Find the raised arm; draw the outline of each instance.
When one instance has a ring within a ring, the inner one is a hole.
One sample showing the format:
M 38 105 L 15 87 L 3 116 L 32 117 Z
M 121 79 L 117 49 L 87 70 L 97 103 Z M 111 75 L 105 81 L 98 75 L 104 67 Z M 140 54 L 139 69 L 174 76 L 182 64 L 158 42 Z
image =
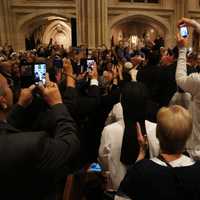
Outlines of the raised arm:
M 186 65 L 187 61 L 186 56 L 187 51 L 186 47 L 188 43 L 188 38 L 183 38 L 178 34 L 177 33 L 177 38 L 179 49 L 179 58 L 178 58 L 176 74 L 176 79 L 177 85 L 185 91 L 190 93 L 194 96 L 196 95 L 199 89 L 200 79 L 200 77 L 198 73 L 194 73 L 189 75 L 188 77 L 187 73 L 187 69 Z
M 79 141 L 77 137 L 77 129 L 76 125 L 74 121 L 70 115 L 66 107 L 63 103 L 59 90 L 56 84 L 51 82 L 45 87 L 41 87 L 40 89 L 43 96 L 45 100 L 51 108 L 52 115 L 54 116 L 56 126 L 54 134 L 52 138 L 47 138 L 44 143 L 44 147 L 41 154 L 37 167 L 39 170 L 44 172 L 48 174 L 54 175 L 56 179 L 62 178 L 63 176 L 67 175 L 70 171 L 75 169 L 76 165 L 74 164 L 79 160 L 78 156 L 79 150 Z
M 178 26 L 181 24 L 185 24 L 190 27 L 194 28 L 199 34 L 200 32 L 200 24 L 196 21 L 193 19 L 186 18 L 182 18 L 182 19 L 178 21 Z

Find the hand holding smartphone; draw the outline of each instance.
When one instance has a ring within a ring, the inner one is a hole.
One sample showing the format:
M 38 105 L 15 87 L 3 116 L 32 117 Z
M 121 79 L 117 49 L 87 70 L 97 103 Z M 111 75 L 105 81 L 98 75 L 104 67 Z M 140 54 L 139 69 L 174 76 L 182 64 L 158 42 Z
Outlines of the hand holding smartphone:
M 179 28 L 180 26 L 180 33 L 181 37 L 186 38 L 189 36 L 189 31 L 187 26 L 185 25 L 187 24 L 180 24 Z

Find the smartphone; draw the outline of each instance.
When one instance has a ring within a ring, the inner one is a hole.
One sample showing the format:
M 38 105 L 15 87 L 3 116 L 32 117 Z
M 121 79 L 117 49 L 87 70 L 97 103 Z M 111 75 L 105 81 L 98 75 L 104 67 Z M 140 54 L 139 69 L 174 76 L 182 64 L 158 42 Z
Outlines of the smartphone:
M 36 63 L 38 64 L 34 64 L 34 82 L 36 85 L 41 84 L 45 85 L 46 81 L 46 64 L 42 63 Z
M 180 25 L 180 33 L 181 37 L 184 37 L 185 38 L 189 36 L 189 32 L 188 28 L 185 24 L 181 24 L 183 25 Z
M 89 172 L 102 172 L 102 168 L 101 168 L 100 164 L 96 163 L 92 163 L 89 168 L 88 171 Z
M 91 59 L 87 59 L 87 72 L 90 72 L 93 68 L 95 64 L 95 60 Z

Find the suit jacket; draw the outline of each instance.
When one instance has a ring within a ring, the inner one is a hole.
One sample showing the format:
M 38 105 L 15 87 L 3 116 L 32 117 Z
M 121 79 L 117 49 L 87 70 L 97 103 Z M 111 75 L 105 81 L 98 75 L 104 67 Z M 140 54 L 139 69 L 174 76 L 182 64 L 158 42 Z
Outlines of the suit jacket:
M 8 119 L 10 124 L 1 122 L 0 125 L 0 195 L 2 199 L 31 199 L 35 200 L 44 199 L 55 199 L 56 184 L 62 179 L 66 177 L 67 175 L 74 167 L 73 165 L 79 150 L 79 142 L 76 136 L 77 128 L 66 107 L 62 104 L 57 104 L 51 108 L 52 115 L 54 116 L 56 126 L 53 137 L 51 137 L 45 132 L 21 132 L 12 126 L 13 125 L 17 127 L 21 122 L 20 121 L 23 117 L 24 107 L 16 106 L 12 111 Z
M 88 85 L 84 93 L 82 90 L 82 92 L 76 88 L 67 87 L 66 90 L 65 94 L 63 96 L 64 102 L 67 107 L 68 107 L 71 114 L 76 121 L 78 125 L 80 134 L 79 138 L 81 142 L 81 164 L 84 165 L 85 163 L 92 162 L 97 158 L 98 152 L 98 144 L 100 139 L 98 135 L 98 132 L 99 122 L 97 118 L 98 109 L 100 104 L 100 90 L 98 86 L 96 85 Z

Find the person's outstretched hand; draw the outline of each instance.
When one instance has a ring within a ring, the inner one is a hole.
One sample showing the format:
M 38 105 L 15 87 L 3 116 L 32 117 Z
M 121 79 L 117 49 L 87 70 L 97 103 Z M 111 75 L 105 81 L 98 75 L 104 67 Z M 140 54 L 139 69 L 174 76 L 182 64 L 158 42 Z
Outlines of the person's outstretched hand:
M 137 160 L 141 160 L 145 158 L 147 148 L 148 144 L 147 136 L 145 135 L 143 136 L 140 125 L 137 121 L 136 128 L 137 126 L 137 139 L 140 146 L 140 150 Z
M 178 26 L 178 27 L 182 24 L 184 24 L 190 27 L 197 28 L 197 24 L 195 20 L 187 18 L 184 18 L 183 16 L 183 18 L 179 20 L 177 24 Z

